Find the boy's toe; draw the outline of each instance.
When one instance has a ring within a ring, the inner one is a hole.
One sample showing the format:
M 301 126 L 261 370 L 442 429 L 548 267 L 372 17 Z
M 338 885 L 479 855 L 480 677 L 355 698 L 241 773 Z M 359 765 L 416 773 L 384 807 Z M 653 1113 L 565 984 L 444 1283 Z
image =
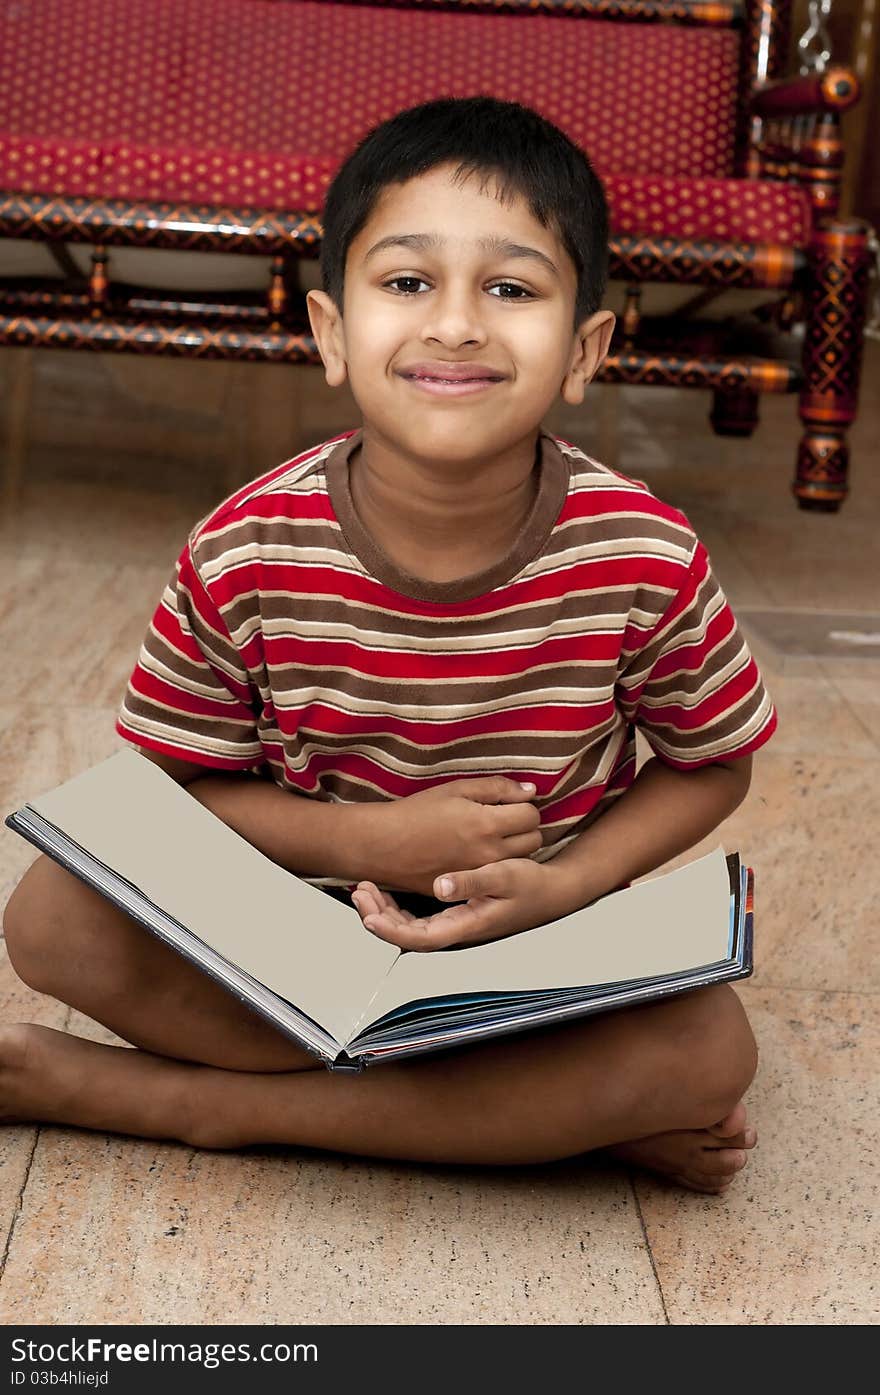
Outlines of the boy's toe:
M 700 1159 L 698 1166 L 699 1170 L 712 1178 L 731 1177 L 747 1165 L 747 1152 L 742 1149 L 706 1149 Z
M 747 1116 L 744 1103 L 740 1101 L 730 1113 L 717 1123 L 709 1127 L 708 1132 L 725 1139 L 740 1134 L 745 1130 L 747 1123 Z
M 709 1142 L 703 1146 L 713 1150 L 736 1149 L 749 1149 L 755 1146 L 757 1139 L 756 1131 L 750 1127 L 735 1135 L 720 1137 L 716 1135 L 711 1137 Z
M 690 1190 L 710 1195 L 718 1195 L 726 1191 L 732 1181 L 731 1177 L 724 1178 L 716 1177 L 697 1172 L 690 1172 L 686 1174 L 673 1175 L 671 1180 L 685 1187 Z

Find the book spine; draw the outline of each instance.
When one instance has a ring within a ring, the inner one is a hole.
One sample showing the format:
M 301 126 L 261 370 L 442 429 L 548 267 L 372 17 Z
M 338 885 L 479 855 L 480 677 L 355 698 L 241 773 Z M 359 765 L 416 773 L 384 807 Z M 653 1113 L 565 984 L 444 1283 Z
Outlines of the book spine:
M 365 1062 L 363 1058 L 352 1058 L 344 1051 L 330 1063 L 328 1067 L 332 1072 L 353 1073 L 362 1073 L 365 1067 Z

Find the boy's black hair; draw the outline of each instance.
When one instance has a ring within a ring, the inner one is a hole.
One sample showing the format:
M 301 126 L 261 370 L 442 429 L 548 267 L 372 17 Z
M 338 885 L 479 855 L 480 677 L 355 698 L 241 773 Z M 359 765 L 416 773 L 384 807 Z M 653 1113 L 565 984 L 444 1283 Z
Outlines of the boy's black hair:
M 560 238 L 578 272 L 574 328 L 598 308 L 606 285 L 608 258 L 608 212 L 604 191 L 585 154 L 558 127 L 530 108 L 487 95 L 459 98 L 442 98 L 402 111 L 371 130 L 344 162 L 330 185 L 324 209 L 321 266 L 323 288 L 342 312 L 346 257 L 351 243 L 363 227 L 385 187 L 407 181 L 442 164 L 456 163 L 455 177 L 462 180 L 474 173 L 483 177 L 482 188 L 494 176 L 502 200 L 518 195 L 526 201 L 535 218 Z

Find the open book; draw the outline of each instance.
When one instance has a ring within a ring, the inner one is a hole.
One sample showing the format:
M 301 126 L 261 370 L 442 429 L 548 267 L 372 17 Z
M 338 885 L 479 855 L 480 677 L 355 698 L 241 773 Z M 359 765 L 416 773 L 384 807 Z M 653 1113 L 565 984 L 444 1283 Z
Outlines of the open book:
M 172 777 L 134 750 L 124 750 L 10 814 L 5 823 L 185 956 L 332 1069 L 361 1069 L 365 1064 L 485 1039 L 748 975 L 752 968 L 752 871 L 720 849 L 678 870 L 614 893 L 553 922 L 484 945 L 423 953 L 402 951 L 368 932 L 356 911 L 276 864 L 194 799 Z

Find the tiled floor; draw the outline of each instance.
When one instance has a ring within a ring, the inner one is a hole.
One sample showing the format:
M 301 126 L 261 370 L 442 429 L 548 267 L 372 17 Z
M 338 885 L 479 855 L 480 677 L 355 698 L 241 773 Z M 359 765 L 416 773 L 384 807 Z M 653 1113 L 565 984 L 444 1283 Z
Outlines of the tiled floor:
M 880 877 L 880 650 L 817 660 L 764 647 L 758 652 L 782 718 L 778 735 L 756 761 L 752 793 L 715 840 L 740 849 L 758 868 L 757 973 L 742 989 L 761 1047 L 761 1065 L 748 1100 L 761 1137 L 750 1167 L 723 1199 L 687 1194 L 588 1159 L 511 1171 L 390 1165 L 271 1148 L 232 1155 L 58 1128 L 6 1127 L 0 1133 L 0 1230 L 4 1236 L 0 1320 L 8 1322 L 142 1322 L 875 1323 L 878 1319 L 878 1059 L 880 1055 Z M 36 358 L 26 425 L 28 464 L 0 540 L 0 808 L 3 814 L 119 748 L 112 721 L 142 633 L 189 528 L 234 485 L 357 420 L 349 398 L 324 388 L 319 370 L 161 362 L 46 352 Z M 788 492 L 798 425 L 792 400 L 763 400 L 761 426 L 751 442 L 719 440 L 706 429 L 707 398 L 695 393 L 594 389 L 583 410 L 554 413 L 547 425 L 600 456 L 620 446 L 619 465 L 685 510 L 709 546 L 717 572 L 738 611 L 793 609 L 808 617 L 817 610 L 869 613 L 880 630 L 880 473 L 878 467 L 880 344 L 869 345 L 860 422 L 853 433 L 852 497 L 838 516 L 802 514 Z M 23 986 L 3 959 L 5 1020 L 34 1020 L 111 1041 L 106 1030 Z M 28 845 L 4 829 L 0 838 L 0 908 L 34 855 Z M 14 349 L 0 352 L 0 383 L 24 378 Z

